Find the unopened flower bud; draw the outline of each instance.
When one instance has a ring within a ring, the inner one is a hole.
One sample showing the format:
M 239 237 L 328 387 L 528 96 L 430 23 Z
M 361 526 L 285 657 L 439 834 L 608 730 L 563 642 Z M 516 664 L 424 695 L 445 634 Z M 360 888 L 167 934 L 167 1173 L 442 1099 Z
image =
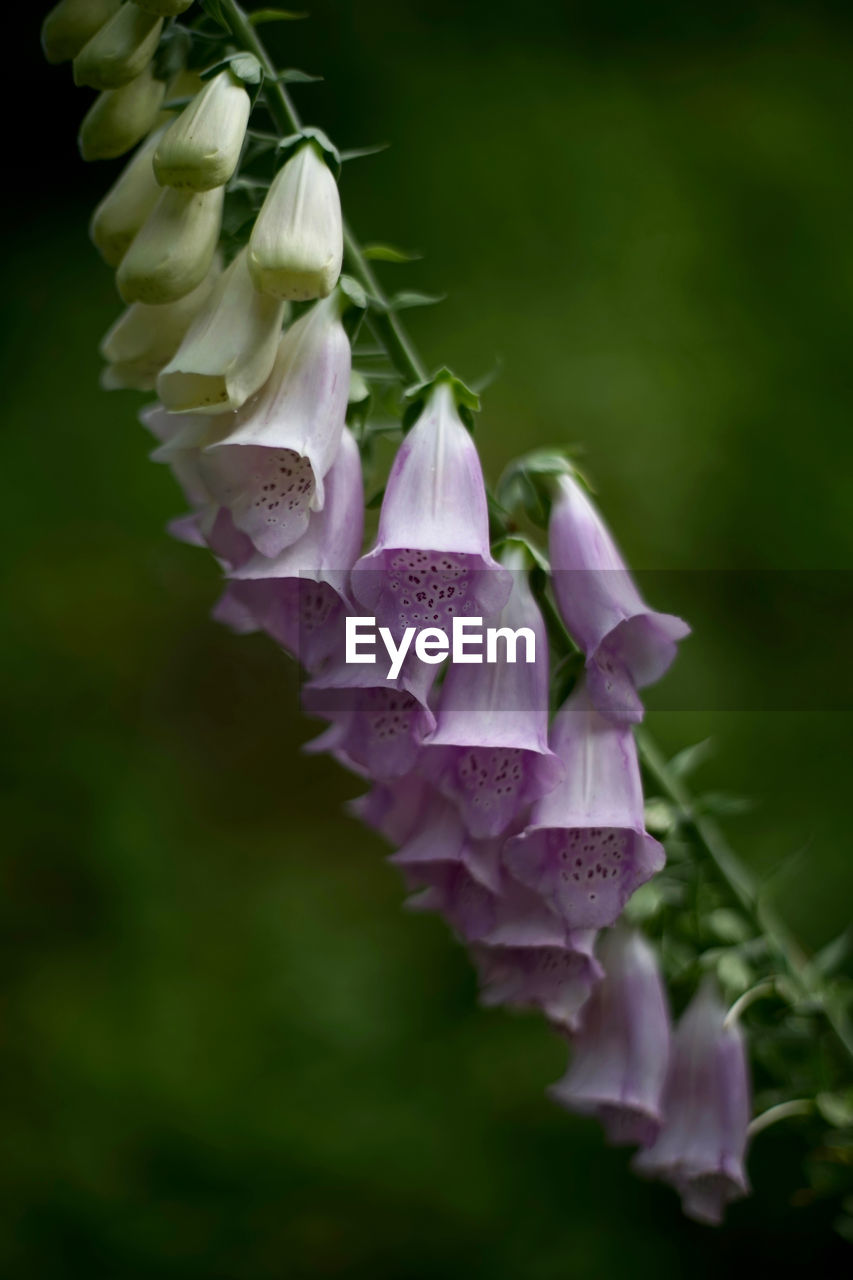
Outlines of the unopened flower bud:
M 221 267 L 217 258 L 207 275 L 199 286 L 176 302 L 159 306 L 134 303 L 121 315 L 102 340 L 100 350 L 108 365 L 102 376 L 102 385 L 107 389 L 153 390 L 159 373 L 178 349 L 192 323 L 208 299 L 220 275 Z
M 172 187 L 203 191 L 225 184 L 235 171 L 243 144 L 251 106 L 249 96 L 241 84 L 237 83 L 226 69 L 206 84 L 168 129 L 157 150 L 154 160 L 154 167 L 158 182 Z
M 141 74 L 120 88 L 101 93 L 82 121 L 78 138 L 81 155 L 87 161 L 115 158 L 124 154 L 139 142 L 155 125 L 165 90 L 164 82 L 155 78 L 149 65 Z
M 342 215 L 338 189 L 334 177 L 311 143 L 301 148 L 276 175 L 256 221 L 249 244 L 249 264 L 256 286 L 263 291 L 281 299 L 303 300 L 326 296 L 332 291 L 340 275 L 343 253 Z
M 106 194 L 94 211 L 90 224 L 90 236 L 105 262 L 113 268 L 118 266 L 127 250 L 159 198 L 161 191 L 153 172 L 153 156 L 162 135 L 161 129 L 150 135 L 130 160 L 112 188 Z
M 150 62 L 157 47 L 163 23 L 162 19 L 144 11 L 133 3 L 125 3 L 89 40 L 74 59 L 73 71 L 75 84 L 88 86 L 102 90 L 120 87 L 139 75 Z
M 224 187 L 202 193 L 180 192 L 170 188 L 165 189 L 123 259 L 117 273 L 117 285 L 122 298 L 128 303 L 139 301 L 154 305 L 176 301 L 198 286 L 210 268 L 218 242 L 222 216 Z
M 177 352 L 160 375 L 157 386 L 161 401 L 172 411 L 221 412 L 237 409 L 267 381 L 275 361 L 286 304 L 256 290 L 248 270 L 245 248 L 227 269 Z
M 46 60 L 51 63 L 60 63 L 74 58 L 95 33 L 112 17 L 119 8 L 120 0 L 61 0 L 44 18 L 41 33 L 41 41 Z

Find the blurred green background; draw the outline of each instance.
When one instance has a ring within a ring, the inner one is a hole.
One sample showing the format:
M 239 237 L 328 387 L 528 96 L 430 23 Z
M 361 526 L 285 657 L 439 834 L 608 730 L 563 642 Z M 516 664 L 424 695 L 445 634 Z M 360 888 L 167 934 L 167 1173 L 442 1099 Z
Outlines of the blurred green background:
M 326 760 L 304 758 L 294 670 L 263 638 L 235 638 L 207 621 L 219 578 L 209 557 L 168 540 L 162 528 L 182 501 L 134 416 L 142 397 L 99 391 L 97 343 L 119 309 L 111 277 L 86 240 L 87 216 L 118 168 L 79 162 L 74 138 L 88 95 L 38 56 L 39 6 L 17 5 L 3 15 L 19 28 L 4 68 L 7 190 L 2 209 L 3 544 L 4 845 L 2 866 L 0 1268 L 2 1277 L 389 1278 L 711 1277 L 740 1263 L 792 1275 L 839 1265 L 848 1252 L 831 1234 L 826 1206 L 790 1207 L 802 1179 L 797 1132 L 769 1131 L 750 1158 L 756 1192 L 717 1233 L 683 1222 L 670 1192 L 635 1180 L 591 1124 L 562 1115 L 542 1094 L 563 1068 L 563 1049 L 535 1018 L 480 1011 L 467 961 L 437 921 L 401 912 L 401 887 L 380 843 L 341 813 L 358 786 Z M 474 379 L 501 363 L 478 434 L 492 476 L 515 453 L 538 444 L 579 441 L 616 534 L 635 565 L 657 571 L 654 602 L 689 616 L 696 631 L 654 702 L 651 725 L 672 750 L 712 733 L 718 749 L 698 781 L 757 801 L 729 834 L 763 875 L 807 946 L 823 944 L 849 920 L 853 885 L 849 805 L 853 446 L 850 335 L 853 294 L 853 16 L 845 3 L 544 3 L 510 7 L 445 0 L 317 0 L 310 21 L 269 30 L 279 61 L 327 77 L 297 92 L 304 115 L 346 146 L 389 140 L 391 151 L 347 167 L 343 199 L 360 234 L 424 251 L 424 263 L 385 270 L 387 284 L 449 294 L 443 306 L 412 315 L 426 357 Z

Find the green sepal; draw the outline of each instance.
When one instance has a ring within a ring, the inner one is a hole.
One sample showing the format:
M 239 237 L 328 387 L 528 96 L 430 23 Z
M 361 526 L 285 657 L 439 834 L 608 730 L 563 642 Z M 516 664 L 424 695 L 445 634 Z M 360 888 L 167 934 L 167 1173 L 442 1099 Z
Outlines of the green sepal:
M 555 477 L 570 475 L 590 490 L 590 485 L 571 457 L 572 449 L 543 448 L 524 455 L 510 463 L 501 476 L 496 487 L 497 496 L 504 507 L 511 512 L 523 511 L 536 526 L 546 529 L 550 513 L 552 483 Z
M 340 156 L 343 163 L 362 158 L 366 158 L 383 152 L 389 149 L 391 143 L 379 143 L 361 147 L 351 148 L 341 151 Z
M 310 74 L 297 68 L 289 68 L 276 73 L 274 79 L 279 83 L 285 84 L 298 83 L 314 83 L 323 81 L 323 76 Z
M 272 8 L 257 10 L 247 15 L 248 22 L 253 26 L 281 21 L 294 21 L 306 19 L 309 15 L 307 11 L 291 11 Z
M 341 164 L 341 157 L 339 152 L 323 130 L 312 126 L 306 126 L 298 132 L 286 136 L 278 141 L 278 150 L 287 160 L 298 149 L 307 142 L 311 142 L 322 154 L 323 158 L 338 180 L 340 176 Z
M 387 244 L 376 243 L 367 245 L 362 248 L 363 257 L 371 261 L 378 261 L 398 264 L 402 264 L 420 260 L 423 256 L 416 252 L 406 251 Z M 342 159 L 346 159 L 346 154 L 342 152 Z
M 474 432 L 474 414 L 480 410 L 480 397 L 447 367 L 443 367 L 430 378 L 407 389 L 404 394 L 406 405 L 403 415 L 402 424 L 405 433 L 410 429 L 420 415 L 429 397 L 436 387 L 443 384 L 450 387 L 458 413 L 468 430 Z

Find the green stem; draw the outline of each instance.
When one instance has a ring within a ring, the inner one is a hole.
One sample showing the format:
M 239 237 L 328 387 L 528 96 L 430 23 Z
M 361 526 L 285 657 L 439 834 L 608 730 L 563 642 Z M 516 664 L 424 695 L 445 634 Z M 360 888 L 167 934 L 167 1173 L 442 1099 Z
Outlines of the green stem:
M 404 326 L 394 312 L 389 309 L 389 301 L 364 254 L 357 238 L 345 221 L 344 226 L 345 263 L 348 271 L 365 289 L 374 304 L 370 310 L 370 326 L 383 345 L 405 383 L 417 383 L 426 379 L 426 370 Z M 269 109 L 277 125 L 285 134 L 302 132 L 302 121 L 285 87 L 276 77 L 276 69 L 255 29 L 236 0 L 220 0 L 221 10 L 237 43 L 257 58 L 265 73 L 264 94 Z
M 853 1030 L 842 1012 L 827 1004 L 799 946 L 784 924 L 761 902 L 757 884 L 712 819 L 700 813 L 683 781 L 673 774 L 660 750 L 645 728 L 635 731 L 640 753 L 647 770 L 679 812 L 682 824 L 691 830 L 740 905 L 766 935 L 778 957 L 799 990 L 821 1008 L 841 1045 L 853 1060 Z M 345 262 L 348 270 L 371 296 L 370 325 L 404 382 L 421 382 L 426 376 L 425 368 L 403 324 L 394 313 L 352 230 L 344 223 Z M 259 36 L 236 0 L 220 0 L 220 8 L 238 45 L 256 56 L 265 73 L 264 94 L 271 114 L 283 134 L 301 132 L 302 121 Z

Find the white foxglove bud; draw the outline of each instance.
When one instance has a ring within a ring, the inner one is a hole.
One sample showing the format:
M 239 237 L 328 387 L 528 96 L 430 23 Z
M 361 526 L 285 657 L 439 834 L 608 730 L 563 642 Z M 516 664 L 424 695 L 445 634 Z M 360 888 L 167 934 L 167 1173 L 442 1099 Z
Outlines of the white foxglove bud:
M 198 286 L 211 266 L 220 233 L 224 195 L 224 187 L 203 193 L 181 192 L 166 187 L 125 255 L 117 272 L 117 286 L 122 297 L 127 304 L 139 301 L 154 305 L 176 301 Z
M 304 300 L 327 296 L 335 286 L 341 271 L 343 252 L 342 214 L 338 189 L 334 177 L 313 145 L 309 143 L 301 148 L 276 175 L 256 221 L 249 243 L 249 264 L 256 286 L 264 292 L 285 300 Z
M 51 63 L 60 63 L 74 58 L 91 38 L 114 14 L 119 8 L 120 0 L 61 0 L 44 19 L 41 32 L 42 47 L 47 61 Z
M 159 184 L 178 188 L 204 191 L 227 183 L 236 169 L 245 136 L 251 105 L 249 96 L 244 87 L 236 82 L 229 71 L 225 70 L 204 85 L 199 93 L 170 126 L 158 147 L 154 160 L 154 168 Z
M 127 250 L 159 198 L 161 191 L 153 172 L 153 156 L 162 135 L 162 129 L 152 133 L 130 160 L 117 180 L 95 209 L 90 224 L 90 236 L 105 262 L 112 267 L 118 266 Z
M 159 41 L 163 20 L 141 9 L 135 3 L 125 3 L 104 26 L 100 28 L 75 57 L 73 67 L 75 84 L 88 86 L 102 90 L 117 88 L 138 76 L 151 61 Z
M 102 385 L 107 389 L 133 389 L 143 391 L 153 390 L 158 374 L 178 349 L 185 335 L 215 287 L 221 271 L 219 260 L 215 259 L 210 271 L 198 287 L 174 303 L 157 306 L 135 303 L 122 314 L 102 340 L 100 350 L 108 364 L 102 375 Z
M 256 290 L 248 269 L 245 248 L 226 270 L 174 356 L 163 370 L 157 381 L 158 395 L 167 408 L 173 411 L 213 413 L 237 409 L 267 381 L 275 361 L 286 304 Z
M 140 8 L 144 9 L 150 13 L 166 17 L 176 16 L 186 11 L 194 0 L 136 0 Z
M 145 136 L 155 124 L 165 92 L 165 83 L 155 78 L 149 65 L 139 76 L 120 88 L 104 92 L 99 95 L 82 121 L 78 138 L 79 149 L 84 160 L 89 161 L 114 158 L 123 155 Z

